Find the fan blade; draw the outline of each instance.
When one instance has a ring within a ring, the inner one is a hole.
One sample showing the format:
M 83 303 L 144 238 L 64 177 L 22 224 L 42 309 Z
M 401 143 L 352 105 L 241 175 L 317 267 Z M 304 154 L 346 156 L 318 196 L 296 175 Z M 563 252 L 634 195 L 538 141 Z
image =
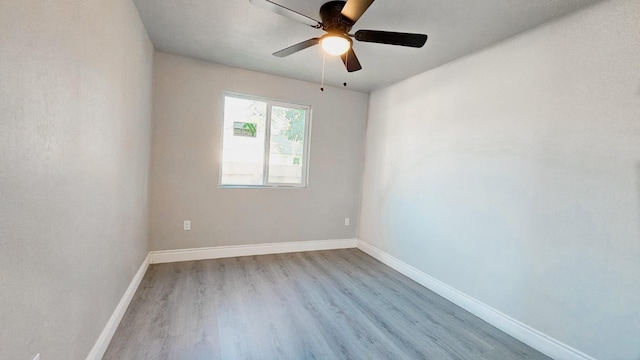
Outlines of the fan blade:
M 342 16 L 346 17 L 347 19 L 351 21 L 351 25 L 355 24 L 358 20 L 374 1 L 375 0 L 347 0 L 347 1 L 343 8 L 341 12 Z
M 369 30 L 360 30 L 355 33 L 355 38 L 359 41 L 396 45 L 420 48 L 427 42 L 427 35 L 422 34 L 404 33 Z
M 362 69 L 362 67 L 352 47 L 345 54 L 341 55 L 341 58 L 346 67 L 348 72 L 354 72 Z
M 318 44 L 320 40 L 320 38 L 314 38 L 307 40 L 291 46 L 274 53 L 273 54 L 274 56 L 281 57 L 285 57 L 297 52 Z
M 276 3 L 269 0 L 249 0 L 250 3 L 254 5 L 291 19 L 297 21 L 315 28 L 321 28 L 322 24 L 318 21 L 312 18 L 298 12 Z

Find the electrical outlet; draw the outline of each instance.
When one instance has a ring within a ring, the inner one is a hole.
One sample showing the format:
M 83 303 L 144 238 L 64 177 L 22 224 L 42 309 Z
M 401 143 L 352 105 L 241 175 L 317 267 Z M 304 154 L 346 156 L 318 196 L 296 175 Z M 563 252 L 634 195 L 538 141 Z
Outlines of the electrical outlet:
M 349 226 L 350 224 L 350 218 L 345 218 L 344 223 L 345 226 Z
M 184 220 L 183 226 L 183 230 L 186 231 L 190 231 L 191 229 L 191 221 L 189 220 Z

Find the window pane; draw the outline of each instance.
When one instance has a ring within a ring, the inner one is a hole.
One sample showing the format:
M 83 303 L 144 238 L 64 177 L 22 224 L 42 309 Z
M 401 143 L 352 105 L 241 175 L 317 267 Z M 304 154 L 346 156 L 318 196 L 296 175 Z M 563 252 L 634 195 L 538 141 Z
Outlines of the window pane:
M 262 185 L 264 173 L 266 102 L 232 97 L 225 97 L 224 118 L 221 185 Z
M 268 183 L 293 184 L 301 184 L 303 181 L 304 143 L 305 132 L 306 110 L 276 106 L 272 106 L 271 111 L 270 144 Z

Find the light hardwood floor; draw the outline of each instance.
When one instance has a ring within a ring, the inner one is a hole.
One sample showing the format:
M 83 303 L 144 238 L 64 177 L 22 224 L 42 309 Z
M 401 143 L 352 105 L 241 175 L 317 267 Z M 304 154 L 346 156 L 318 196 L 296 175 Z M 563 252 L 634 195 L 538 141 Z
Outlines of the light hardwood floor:
M 339 250 L 234 258 L 151 265 L 108 348 L 103 359 L 423 359 L 500 360 L 549 358 L 514 339 L 360 251 L 356 249 Z

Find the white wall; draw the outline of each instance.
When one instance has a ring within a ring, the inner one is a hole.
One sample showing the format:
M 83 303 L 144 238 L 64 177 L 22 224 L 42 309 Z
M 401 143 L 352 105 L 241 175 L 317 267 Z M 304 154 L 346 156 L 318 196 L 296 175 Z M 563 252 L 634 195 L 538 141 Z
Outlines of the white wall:
M 32 359 L 38 351 L 43 359 L 85 359 L 147 253 L 147 182 L 149 162 L 152 67 L 153 49 L 131 0 L 79 1 L 2 0 L 0 8 L 0 359 Z
M 156 53 L 154 63 L 154 97 L 152 145 L 150 243 L 153 250 L 158 250 L 295 241 L 354 238 L 356 234 L 361 191 L 366 117 L 368 95 L 343 89 L 328 88 L 322 93 L 316 84 L 193 60 L 163 53 Z M 312 118 L 309 187 L 305 189 L 219 189 L 219 177 L 224 91 L 264 97 L 312 106 Z M 192 220 L 192 231 L 183 231 L 182 222 L 187 219 Z M 351 217 L 351 226 L 344 227 L 344 217 Z
M 604 2 L 459 60 L 371 94 L 366 147 L 360 238 L 438 279 L 515 318 L 598 359 L 640 359 L 640 1 L 618 0 Z

